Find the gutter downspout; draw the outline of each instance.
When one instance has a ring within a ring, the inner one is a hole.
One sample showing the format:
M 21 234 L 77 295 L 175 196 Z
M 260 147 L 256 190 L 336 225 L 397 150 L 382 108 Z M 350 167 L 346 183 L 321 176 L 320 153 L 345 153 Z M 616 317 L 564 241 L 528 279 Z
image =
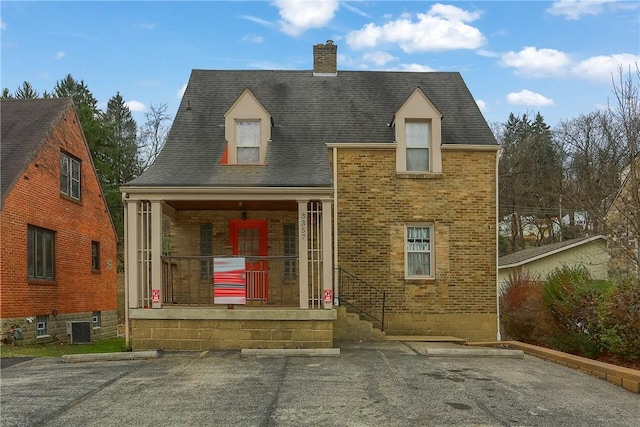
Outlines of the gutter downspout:
M 499 270 L 498 260 L 499 248 L 499 156 L 501 150 L 497 150 L 496 153 L 495 178 L 495 193 L 496 197 L 495 216 L 495 252 L 496 296 L 497 329 L 497 341 L 501 341 L 501 332 L 500 328 L 501 324 L 500 317 L 500 299 L 499 276 L 498 272 Z
M 333 268 L 334 276 L 334 305 L 338 305 L 336 303 L 340 294 L 340 290 L 338 286 L 338 230 L 338 208 L 337 185 L 338 176 L 337 167 L 337 147 L 332 147 L 333 177 L 334 192 L 333 197 L 333 262 L 334 270 Z
M 128 308 L 129 304 L 129 282 L 127 273 L 129 268 L 128 263 L 128 223 L 127 219 L 128 217 L 127 212 L 128 208 L 127 197 L 127 193 L 122 193 L 122 198 L 124 210 L 123 220 L 124 228 L 124 272 L 125 302 L 124 306 L 125 324 L 125 347 L 127 351 L 131 351 L 129 331 L 129 312 Z

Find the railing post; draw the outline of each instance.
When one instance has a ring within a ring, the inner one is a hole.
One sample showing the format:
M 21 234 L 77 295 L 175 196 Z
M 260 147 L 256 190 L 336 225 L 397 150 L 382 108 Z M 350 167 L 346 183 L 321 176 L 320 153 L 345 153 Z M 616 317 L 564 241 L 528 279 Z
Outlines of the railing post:
M 386 292 L 383 291 L 382 306 L 381 325 L 381 331 L 384 332 L 385 311 L 386 301 Z

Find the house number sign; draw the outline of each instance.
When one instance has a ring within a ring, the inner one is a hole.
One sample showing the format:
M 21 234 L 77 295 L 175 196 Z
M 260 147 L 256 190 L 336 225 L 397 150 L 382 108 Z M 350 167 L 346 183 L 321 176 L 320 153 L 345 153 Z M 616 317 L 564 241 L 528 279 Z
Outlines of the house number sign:
M 300 240 L 302 241 L 306 241 L 307 237 L 307 212 L 300 212 L 299 215 L 299 230 Z

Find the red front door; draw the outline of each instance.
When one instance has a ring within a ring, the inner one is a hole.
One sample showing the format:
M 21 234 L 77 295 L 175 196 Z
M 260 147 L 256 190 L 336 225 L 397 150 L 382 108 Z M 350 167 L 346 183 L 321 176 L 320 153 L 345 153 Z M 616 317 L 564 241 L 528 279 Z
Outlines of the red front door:
M 230 237 L 233 256 L 246 257 L 246 299 L 249 301 L 267 301 L 268 293 L 267 283 L 268 261 L 257 257 L 267 256 L 267 220 L 230 220 Z

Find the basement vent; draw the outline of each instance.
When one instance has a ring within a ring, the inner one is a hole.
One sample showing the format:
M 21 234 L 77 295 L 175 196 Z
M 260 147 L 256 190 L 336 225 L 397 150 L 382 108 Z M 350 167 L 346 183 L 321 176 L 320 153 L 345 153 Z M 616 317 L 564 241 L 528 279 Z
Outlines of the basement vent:
M 70 341 L 72 344 L 85 343 L 91 343 L 91 322 L 87 321 L 73 321 L 71 322 L 67 322 L 67 335 L 70 335 Z

